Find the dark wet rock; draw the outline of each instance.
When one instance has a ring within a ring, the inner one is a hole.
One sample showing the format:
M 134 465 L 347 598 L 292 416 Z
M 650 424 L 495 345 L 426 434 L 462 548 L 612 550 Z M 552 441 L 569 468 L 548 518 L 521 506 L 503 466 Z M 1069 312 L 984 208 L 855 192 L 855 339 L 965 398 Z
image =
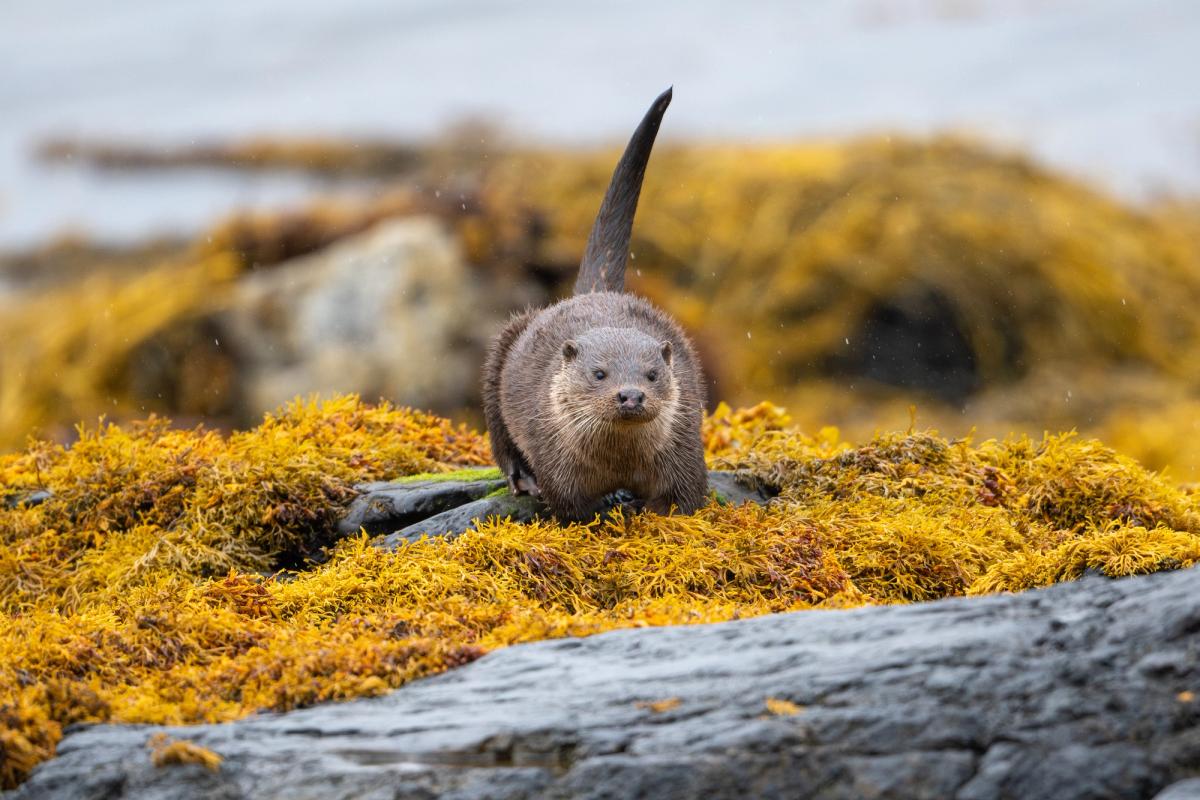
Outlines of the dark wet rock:
M 983 386 L 983 378 L 971 340 L 961 321 L 961 312 L 947 295 L 918 284 L 901 286 L 891 297 L 879 297 L 858 322 L 856 330 L 846 338 L 846 347 L 829 358 L 826 367 L 832 374 L 845 378 L 864 378 L 891 386 L 922 391 L 951 404 L 960 404 Z M 1008 372 L 1015 374 L 1021 354 L 1020 343 L 1015 334 L 1001 339 L 1001 361 Z
M 762 505 L 768 502 L 779 494 L 778 488 L 767 485 L 758 480 L 748 473 L 710 470 L 708 474 L 709 490 L 715 493 L 720 502 L 736 505 L 746 502 L 751 502 Z
M 6 509 L 13 509 L 21 507 L 30 507 L 39 505 L 47 501 L 53 496 L 51 492 L 47 490 L 36 490 L 31 492 L 15 493 L 4 495 L 0 500 Z
M 1033 592 L 891 607 L 792 613 L 713 625 L 631 630 L 510 647 L 443 675 L 410 684 L 386 696 L 207 726 L 166 730 L 216 751 L 226 759 L 216 774 L 197 767 L 153 768 L 145 742 L 160 728 L 104 725 L 75 731 L 63 739 L 59 757 L 38 767 L 12 800 L 94 798 L 559 798 L 955 798 L 969 800 L 1012 798 L 1149 798 L 1175 783 L 1163 798 L 1191 797 L 1200 763 L 1200 704 L 1188 694 L 1200 684 L 1200 569 L 1118 580 L 1086 579 Z M 789 701 L 781 715 L 767 709 L 767 698 Z
M 369 483 L 358 487 L 362 493 L 352 503 L 338 524 L 338 533 L 343 536 L 353 534 L 361 528 L 371 535 L 390 533 L 456 508 L 462 507 L 505 487 L 504 479 L 447 480 L 436 478 L 429 480 L 413 480 L 394 483 Z
M 486 497 L 446 511 L 412 524 L 383 538 L 377 545 L 385 549 L 394 549 L 404 543 L 418 540 L 424 536 L 452 539 L 464 532 L 476 528 L 479 523 L 489 519 L 506 519 L 517 522 L 529 522 L 539 517 L 548 518 L 552 516 L 548 508 L 537 499 L 526 495 L 513 497 L 506 488 Z M 623 508 L 628 514 L 641 510 L 641 503 L 626 492 L 617 492 L 604 499 L 600 513 L 607 514 L 618 508 Z
M 439 477 L 428 480 L 407 480 L 391 483 L 369 483 L 358 487 L 362 493 L 351 505 L 338 524 L 339 536 L 351 535 L 361 528 L 373 535 L 388 533 L 378 544 L 385 549 L 394 549 L 404 542 L 416 541 L 423 536 L 441 536 L 452 538 L 490 518 L 510 519 L 525 523 L 539 516 L 548 517 L 550 512 L 537 500 L 527 496 L 514 497 L 505 490 L 506 482 L 500 479 L 477 479 L 451 480 Z M 738 504 L 744 502 L 764 504 L 777 494 L 777 490 L 759 483 L 752 476 L 731 472 L 709 471 L 709 486 L 720 502 Z M 639 504 L 632 498 L 619 493 L 609 498 L 608 508 L 622 507 L 635 511 Z
M 424 536 L 441 536 L 450 540 L 465 531 L 474 529 L 477 523 L 492 518 L 508 518 L 520 522 L 528 522 L 541 513 L 546 514 L 544 506 L 534 498 L 527 496 L 513 496 L 506 492 L 494 496 L 482 498 L 445 511 L 429 518 L 411 524 L 385 537 L 378 545 L 386 549 L 394 549 L 405 542 L 415 541 Z

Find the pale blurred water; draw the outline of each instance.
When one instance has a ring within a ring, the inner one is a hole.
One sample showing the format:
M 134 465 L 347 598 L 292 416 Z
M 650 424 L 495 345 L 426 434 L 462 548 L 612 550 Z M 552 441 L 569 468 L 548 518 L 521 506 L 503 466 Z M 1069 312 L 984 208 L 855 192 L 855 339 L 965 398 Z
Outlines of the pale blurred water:
M 313 191 L 313 181 L 285 176 L 234 176 L 214 173 L 115 176 L 33 163 L 30 150 L 43 135 L 126 136 L 143 142 L 176 143 L 265 132 L 430 135 L 463 116 L 486 115 L 519 134 L 557 141 L 586 142 L 623 139 L 656 92 L 673 83 L 677 93 L 663 135 L 675 137 L 791 137 L 879 131 L 965 130 L 1029 148 L 1036 156 L 1136 199 L 1161 191 L 1200 191 L 1200 2 L 1187 0 L 821 0 L 736 3 L 714 0 L 574 2 L 491 0 L 247 0 L 243 2 L 7 0 L 0 7 L 0 246 L 30 242 L 69 226 L 112 239 L 195 227 L 236 206 L 276 206 Z

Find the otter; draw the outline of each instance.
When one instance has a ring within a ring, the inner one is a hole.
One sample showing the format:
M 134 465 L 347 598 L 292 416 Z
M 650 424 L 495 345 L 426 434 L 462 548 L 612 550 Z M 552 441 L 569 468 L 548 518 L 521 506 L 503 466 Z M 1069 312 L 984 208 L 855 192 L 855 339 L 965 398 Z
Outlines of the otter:
M 673 90 L 669 89 L 656 99 L 635 131 L 615 169 L 591 231 L 572 296 L 549 307 L 516 314 L 496 338 L 488 354 L 483 373 L 484 410 L 492 452 L 513 493 L 539 496 L 558 519 L 583 520 L 603 509 L 606 498 L 620 492 L 631 493 L 641 506 L 660 513 L 690 513 L 706 502 L 707 476 L 700 430 L 705 399 L 701 365 L 692 344 L 677 322 L 646 300 L 623 292 L 633 220 L 649 155 Z

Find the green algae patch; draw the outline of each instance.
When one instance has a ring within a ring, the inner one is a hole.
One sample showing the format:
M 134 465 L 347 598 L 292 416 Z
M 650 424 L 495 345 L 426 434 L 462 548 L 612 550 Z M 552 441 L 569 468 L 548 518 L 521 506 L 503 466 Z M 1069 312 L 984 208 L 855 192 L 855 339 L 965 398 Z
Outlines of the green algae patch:
M 395 481 L 399 483 L 466 481 L 484 481 L 505 480 L 499 468 L 489 467 L 487 468 L 480 468 L 456 470 L 442 473 L 421 473 L 416 475 L 404 476 Z
M 343 398 L 294 402 L 249 431 L 231 434 L 173 429 L 161 421 L 83 429 L 72 447 L 33 441 L 21 452 L 0 456 L 0 495 L 50 491 L 45 502 L 0 507 L 0 779 L 12 788 L 53 752 L 66 724 L 101 721 L 179 724 L 233 720 L 250 713 L 379 694 L 511 644 L 637 626 L 714 622 L 777 612 L 915 601 L 1043 586 L 1094 571 L 1113 577 L 1191 566 L 1200 556 L 1197 498 L 1096 442 L 1070 435 L 976 443 L 920 432 L 882 435 L 856 446 L 828 428 L 810 436 L 792 427 L 787 413 L 767 403 L 739 411 L 722 406 L 703 423 L 710 463 L 778 487 L 781 495 L 767 507 L 710 504 L 689 516 L 623 515 L 588 525 L 490 520 L 450 541 L 429 537 L 385 553 L 361 535 L 335 542 L 336 521 L 359 482 L 418 476 L 479 476 L 488 459 L 483 435 L 426 413 Z

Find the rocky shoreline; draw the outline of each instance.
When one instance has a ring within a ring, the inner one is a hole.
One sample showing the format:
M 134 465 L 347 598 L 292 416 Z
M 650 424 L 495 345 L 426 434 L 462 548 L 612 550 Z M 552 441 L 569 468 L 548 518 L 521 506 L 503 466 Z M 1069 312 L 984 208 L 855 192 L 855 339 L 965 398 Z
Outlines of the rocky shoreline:
M 1200 572 L 1193 569 L 1118 580 L 1092 576 L 1041 591 L 902 606 L 783 614 L 709 625 L 628 630 L 510 647 L 446 674 L 415 682 L 385 696 L 279 714 L 263 714 L 229 724 L 163 729 L 153 726 L 101 725 L 73 730 L 60 744 L 58 757 L 40 766 L 10 800 L 105 798 L 423 798 L 808 797 L 833 798 L 1091 798 L 1196 797 L 1200 707 L 1193 695 L 1200 673 L 1194 654 L 1200 643 Z M 197 764 L 154 767 L 147 741 L 161 731 L 211 750 L 223 759 L 215 772 Z
M 1148 797 L 1196 774 L 1200 747 L 1197 678 L 1200 519 L 1193 495 L 1097 442 L 1064 436 L 972 444 L 921 432 L 883 435 L 858 446 L 781 427 L 783 415 L 769 404 L 712 415 L 703 427 L 715 500 L 693 515 L 613 514 L 594 525 L 558 525 L 528 498 L 510 498 L 478 432 L 431 415 L 343 398 L 288 406 L 252 430 L 230 435 L 172 429 L 162 421 L 90 431 L 72 448 L 37 443 L 6 461 L 0 516 L 8 532 L 7 626 L 0 629 L 0 776 L 14 797 L 732 797 Z

